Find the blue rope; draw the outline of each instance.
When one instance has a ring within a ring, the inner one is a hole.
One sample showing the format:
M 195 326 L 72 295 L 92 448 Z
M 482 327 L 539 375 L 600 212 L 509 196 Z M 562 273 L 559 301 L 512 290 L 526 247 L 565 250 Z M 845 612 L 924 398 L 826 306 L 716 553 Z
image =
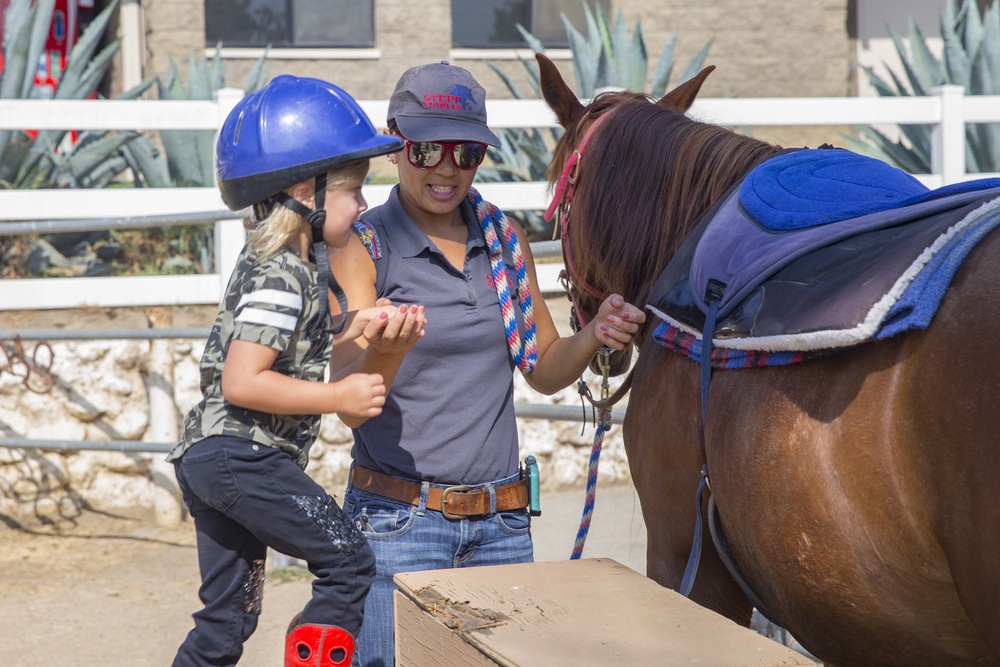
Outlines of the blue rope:
M 604 434 L 610 429 L 610 410 L 603 408 L 600 412 L 600 421 L 595 434 L 595 438 L 589 462 L 584 509 L 570 560 L 576 560 L 581 558 L 589 530 L 596 497 L 596 487 L 599 459 L 602 447 Z

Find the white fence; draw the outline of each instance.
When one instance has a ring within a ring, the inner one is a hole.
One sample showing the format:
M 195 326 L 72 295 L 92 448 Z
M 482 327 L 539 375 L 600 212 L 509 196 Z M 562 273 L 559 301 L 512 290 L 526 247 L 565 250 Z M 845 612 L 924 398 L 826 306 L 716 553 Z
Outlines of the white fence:
M 227 212 L 215 188 L 162 189 L 38 190 L 0 190 L 0 216 L 7 222 L 23 221 L 37 231 L 45 231 L 46 221 L 93 219 L 93 228 L 104 228 L 112 218 L 120 228 L 153 215 L 198 214 L 205 220 L 218 219 L 215 229 L 216 274 L 201 275 L 140 277 L 111 277 L 10 280 L 0 281 L 0 310 L 204 304 L 217 304 L 244 239 L 241 222 Z M 702 120 L 729 126 L 804 126 L 925 124 L 935 126 L 932 144 L 932 174 L 916 175 L 929 188 L 997 174 L 965 174 L 965 123 L 1000 122 L 1000 96 L 964 96 L 962 87 L 946 84 L 927 97 L 861 98 L 754 98 L 697 100 L 690 114 Z M 48 101 L 0 100 L 0 129 L 134 129 L 138 130 L 217 129 L 243 92 L 224 88 L 213 101 Z M 493 128 L 555 127 L 555 117 L 542 100 L 489 100 L 488 114 Z M 508 210 L 544 210 L 549 200 L 545 182 L 529 183 L 476 183 L 485 198 Z M 562 265 L 541 264 L 539 278 L 544 291 L 558 291 L 557 275 Z M 385 118 L 387 101 L 361 101 L 361 105 L 377 125 Z M 370 206 L 384 202 L 391 187 L 372 185 L 363 190 Z

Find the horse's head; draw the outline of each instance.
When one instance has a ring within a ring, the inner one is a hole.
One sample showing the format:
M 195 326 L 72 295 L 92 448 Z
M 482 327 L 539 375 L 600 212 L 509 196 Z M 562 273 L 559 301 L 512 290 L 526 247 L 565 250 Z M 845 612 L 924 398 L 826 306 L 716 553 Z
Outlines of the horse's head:
M 640 304 L 649 288 L 642 289 L 633 278 L 623 281 L 601 269 L 607 263 L 601 260 L 605 246 L 597 245 L 596 236 L 578 222 L 571 234 L 569 228 L 569 209 L 573 207 L 575 220 L 585 219 L 588 204 L 576 199 L 577 185 L 585 189 L 584 180 L 598 187 L 607 187 L 595 182 L 594 175 L 599 169 L 581 170 L 583 157 L 597 128 L 617 107 L 640 103 L 647 107 L 650 98 L 646 95 L 624 91 L 599 95 L 587 106 L 583 106 L 550 60 L 542 54 L 536 54 L 540 69 L 541 92 L 565 131 L 557 144 L 547 172 L 550 184 L 556 188 L 555 197 L 547 215 L 558 214 L 556 229 L 562 236 L 564 258 L 567 268 L 563 275 L 564 286 L 573 305 L 572 323 L 575 329 L 581 327 L 594 317 L 601 302 L 612 292 L 621 293 L 628 302 Z M 674 90 L 658 102 L 661 107 L 682 114 L 690 107 L 702 83 L 714 67 L 707 67 L 698 76 Z M 628 369 L 632 347 L 610 357 L 610 375 L 617 375 Z M 623 171 L 633 166 L 641 170 L 642 164 L 629 165 L 625 159 L 610 163 Z M 629 271 L 629 266 L 619 266 L 620 271 Z M 591 365 L 592 370 L 599 372 L 595 361 Z M 648 199 L 653 202 L 655 193 L 650 192 Z
M 545 55 L 537 54 L 542 94 L 565 131 L 555 148 L 547 175 L 555 195 L 547 215 L 558 213 L 557 231 L 562 235 L 567 290 L 581 325 L 593 317 L 605 296 L 618 292 L 629 302 L 643 307 L 657 276 L 710 207 L 747 171 L 779 148 L 736 133 L 727 128 L 700 122 L 685 116 L 714 66 L 709 66 L 656 101 L 646 94 L 623 91 L 599 94 L 585 107 Z

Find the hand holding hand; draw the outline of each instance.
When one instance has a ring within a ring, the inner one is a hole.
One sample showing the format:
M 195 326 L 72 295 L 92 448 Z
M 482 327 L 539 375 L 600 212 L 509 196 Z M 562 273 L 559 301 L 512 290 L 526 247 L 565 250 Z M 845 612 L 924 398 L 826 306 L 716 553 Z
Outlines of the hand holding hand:
M 382 353 L 395 353 L 406 352 L 414 346 L 419 338 L 424 335 L 423 328 L 426 322 L 424 306 L 402 305 L 396 309 L 390 308 L 387 313 L 383 313 L 369 322 L 364 331 L 364 335 L 369 344 Z
M 353 340 L 364 334 L 367 327 L 373 320 L 377 320 L 382 315 L 384 319 L 393 314 L 395 310 L 388 299 L 383 298 L 376 301 L 376 306 L 348 312 L 342 329 L 333 335 L 334 345 Z
M 621 350 L 631 343 L 641 324 L 645 322 L 646 317 L 644 311 L 626 302 L 623 297 L 617 294 L 612 294 L 603 301 L 593 322 L 592 332 L 599 343 L 615 350 Z

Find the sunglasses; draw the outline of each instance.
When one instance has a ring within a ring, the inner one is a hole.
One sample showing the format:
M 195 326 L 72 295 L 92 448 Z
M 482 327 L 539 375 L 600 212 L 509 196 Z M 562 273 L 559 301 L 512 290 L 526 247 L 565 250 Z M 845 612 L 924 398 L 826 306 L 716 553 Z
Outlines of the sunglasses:
M 410 164 L 416 167 L 424 169 L 430 169 L 438 166 L 444 158 L 447 151 L 451 152 L 454 163 L 461 170 L 472 170 L 481 165 L 486 156 L 487 148 L 486 144 L 475 142 L 418 142 L 406 140 L 405 147 L 407 158 Z

